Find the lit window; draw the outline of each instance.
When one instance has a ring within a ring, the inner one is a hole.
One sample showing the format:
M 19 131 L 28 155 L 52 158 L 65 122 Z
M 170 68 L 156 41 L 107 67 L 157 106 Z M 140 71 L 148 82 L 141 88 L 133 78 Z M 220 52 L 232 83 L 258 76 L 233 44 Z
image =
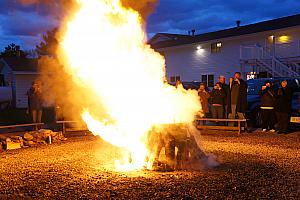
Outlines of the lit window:
M 280 36 L 278 39 L 279 42 L 282 43 L 288 43 L 290 41 L 290 37 L 285 35 L 284 36 Z

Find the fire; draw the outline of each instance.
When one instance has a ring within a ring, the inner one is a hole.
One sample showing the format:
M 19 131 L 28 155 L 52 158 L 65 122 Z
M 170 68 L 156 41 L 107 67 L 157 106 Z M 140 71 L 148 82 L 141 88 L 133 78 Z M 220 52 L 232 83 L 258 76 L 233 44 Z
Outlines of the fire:
M 195 115 L 201 108 L 196 91 L 185 90 L 180 86 L 176 88 L 165 83 L 165 60 L 160 54 L 151 49 L 149 45 L 145 44 L 146 38 L 140 14 L 135 10 L 123 7 L 120 0 L 78 0 L 80 8 L 74 16 L 66 25 L 66 31 L 61 42 L 61 49 L 65 53 L 61 59 L 67 72 L 72 75 L 74 83 L 87 89 L 85 94 L 91 101 L 97 103 L 92 103 L 84 108 L 82 116 L 90 131 L 112 144 L 121 148 L 124 154 L 124 161 L 116 161 L 116 168 L 120 170 L 129 170 L 140 169 L 147 165 L 146 158 L 150 153 L 147 148 L 147 134 L 154 125 L 178 123 L 191 123 Z

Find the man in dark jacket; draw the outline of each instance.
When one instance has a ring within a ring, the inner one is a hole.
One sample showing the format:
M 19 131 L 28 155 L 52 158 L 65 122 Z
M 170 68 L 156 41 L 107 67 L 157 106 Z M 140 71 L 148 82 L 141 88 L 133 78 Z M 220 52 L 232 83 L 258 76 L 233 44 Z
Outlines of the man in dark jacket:
M 228 105 L 230 105 L 230 89 L 229 85 L 226 84 L 226 81 L 225 76 L 221 75 L 219 77 L 219 81 L 221 84 L 221 86 L 224 92 L 225 92 L 224 105 L 224 118 L 226 118 L 227 120 L 229 111 L 228 109 Z
M 284 81 L 281 81 L 279 89 L 276 92 L 277 97 L 275 111 L 276 109 L 276 114 L 279 127 L 278 134 L 283 133 L 288 133 L 288 128 L 290 116 L 291 109 L 292 95 L 292 90 L 288 85 L 286 80 L 282 80 Z
M 262 90 L 260 91 L 261 101 L 261 106 L 262 126 L 262 131 L 265 132 L 268 130 L 270 130 L 270 132 L 275 132 L 274 128 L 275 118 L 275 101 L 276 103 L 275 95 L 275 91 L 274 93 L 272 82 L 267 80 L 263 86 L 262 85 Z
M 221 87 L 221 83 L 217 82 L 215 86 L 211 93 L 210 94 L 212 101 L 212 117 L 215 119 L 222 119 L 223 117 L 223 110 L 225 94 L 224 90 Z
M 237 72 L 234 74 L 234 78 L 230 78 L 230 104 L 228 104 L 229 116 L 230 119 L 234 119 L 236 116 L 237 114 L 239 119 L 245 119 L 245 115 L 247 108 L 247 83 L 241 78 L 241 74 L 240 72 Z M 247 127 L 247 125 L 245 122 L 245 127 Z

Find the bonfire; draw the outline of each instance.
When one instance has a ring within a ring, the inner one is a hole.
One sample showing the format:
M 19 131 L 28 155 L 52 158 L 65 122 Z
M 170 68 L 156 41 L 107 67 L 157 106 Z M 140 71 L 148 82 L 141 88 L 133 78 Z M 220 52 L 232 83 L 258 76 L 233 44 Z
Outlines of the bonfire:
M 166 82 L 165 60 L 163 56 L 153 50 L 147 43 L 147 38 L 144 30 L 145 20 L 137 10 L 127 5 L 121 0 L 77 0 L 78 7 L 67 19 L 63 24 L 62 32 L 59 36 L 59 47 L 58 52 L 60 65 L 64 66 L 64 71 L 69 75 L 71 84 L 76 85 L 78 93 L 83 94 L 79 97 L 72 96 L 71 103 L 80 109 L 82 118 L 91 132 L 111 144 L 120 148 L 124 156 L 122 160 L 116 160 L 115 168 L 122 171 L 144 169 L 144 168 L 153 169 L 159 167 L 163 163 L 171 168 L 182 168 L 196 160 L 200 162 L 206 157 L 201 149 L 197 138 L 199 133 L 193 126 L 195 115 L 201 111 L 201 104 L 196 90 L 185 90 L 181 85 L 174 87 Z M 163 150 L 165 150 L 165 159 L 162 158 Z M 182 163 L 183 159 L 187 162 Z

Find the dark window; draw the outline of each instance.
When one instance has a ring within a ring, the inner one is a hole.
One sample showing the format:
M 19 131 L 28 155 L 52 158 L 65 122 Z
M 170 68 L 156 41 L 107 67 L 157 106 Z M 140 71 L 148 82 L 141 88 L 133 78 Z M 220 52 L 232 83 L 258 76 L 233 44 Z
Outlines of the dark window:
M 204 83 L 209 87 L 213 87 L 214 85 L 214 75 L 202 75 L 202 82 Z
M 176 81 L 180 81 L 180 79 L 181 81 L 180 76 L 177 76 L 175 77 Z
M 214 85 L 214 75 L 208 75 L 208 85 L 207 83 L 208 87 L 213 87 Z
M 221 52 L 222 44 L 221 42 L 215 42 L 217 43 L 212 43 L 211 46 L 211 53 L 220 53 Z
M 207 86 L 207 75 L 202 75 L 202 79 L 201 79 L 203 83 L 205 83 Z
M 2 74 L 0 74 L 0 86 L 5 86 L 4 77 L 4 75 Z
M 170 82 L 175 82 L 175 77 L 173 76 L 170 77 Z

